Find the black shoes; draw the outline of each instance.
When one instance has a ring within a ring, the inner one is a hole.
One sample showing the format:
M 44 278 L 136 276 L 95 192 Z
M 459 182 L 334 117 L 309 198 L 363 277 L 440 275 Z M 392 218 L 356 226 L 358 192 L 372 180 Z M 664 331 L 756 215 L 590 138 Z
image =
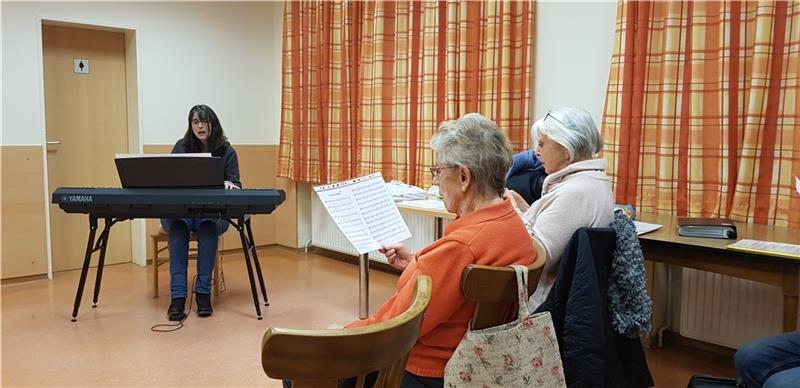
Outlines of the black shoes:
M 207 317 L 212 315 L 213 311 L 212 306 L 210 300 L 210 295 L 206 294 L 196 293 L 197 313 L 199 317 Z
M 171 321 L 180 321 L 184 319 L 186 315 L 185 312 L 185 302 L 186 298 L 182 297 L 177 298 L 173 298 L 167 312 L 168 318 Z

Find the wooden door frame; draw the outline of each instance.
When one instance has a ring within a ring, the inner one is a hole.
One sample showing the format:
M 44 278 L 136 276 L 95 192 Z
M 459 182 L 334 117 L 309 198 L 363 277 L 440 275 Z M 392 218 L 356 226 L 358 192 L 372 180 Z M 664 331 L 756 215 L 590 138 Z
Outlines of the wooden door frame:
M 40 109 L 42 128 L 42 147 L 44 186 L 44 203 L 46 227 L 46 246 L 48 270 L 47 275 L 49 279 L 53 278 L 52 246 L 51 239 L 50 208 L 50 194 L 52 190 L 49 186 L 47 151 L 45 107 L 44 62 L 42 29 L 44 25 L 58 25 L 76 28 L 117 32 L 124 33 L 126 78 L 128 153 L 143 153 L 143 132 L 141 128 L 142 121 L 140 108 L 141 104 L 141 84 L 138 76 L 141 72 L 140 63 L 137 56 L 140 51 L 137 27 L 115 25 L 103 22 L 90 20 L 80 20 L 40 15 L 36 19 L 38 37 L 37 56 L 40 84 Z M 146 234 L 145 223 L 143 219 L 131 220 L 131 248 L 132 262 L 141 266 L 146 266 Z

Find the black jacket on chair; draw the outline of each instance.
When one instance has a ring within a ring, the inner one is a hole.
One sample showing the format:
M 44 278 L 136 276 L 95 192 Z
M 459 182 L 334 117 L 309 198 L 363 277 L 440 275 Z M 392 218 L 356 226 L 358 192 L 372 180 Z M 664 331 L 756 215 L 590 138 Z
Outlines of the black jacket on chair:
M 615 231 L 610 228 L 581 228 L 574 233 L 560 262 L 554 284 L 546 300 L 536 311 L 550 311 L 559 343 L 566 381 L 568 387 L 650 387 L 653 383 L 639 338 L 629 338 L 613 331 L 610 321 L 607 304 L 608 274 L 615 247 Z

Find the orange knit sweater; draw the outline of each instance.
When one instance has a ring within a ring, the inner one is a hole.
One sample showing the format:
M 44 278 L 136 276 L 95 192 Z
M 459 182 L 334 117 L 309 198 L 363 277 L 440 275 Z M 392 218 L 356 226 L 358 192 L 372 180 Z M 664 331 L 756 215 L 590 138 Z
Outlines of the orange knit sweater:
M 410 353 L 406 367 L 407 371 L 416 375 L 430 377 L 443 377 L 445 366 L 468 328 L 468 323 L 474 312 L 475 304 L 464 299 L 460 287 L 461 273 L 468 264 L 503 266 L 514 264 L 530 264 L 535 260 L 536 252 L 524 225 L 506 198 L 502 203 L 481 208 L 455 220 L 445 227 L 444 236 L 421 250 L 400 276 L 395 293 L 369 319 L 351 322 L 347 327 L 359 327 L 387 320 L 399 315 L 410 306 L 417 275 L 423 274 L 431 276 L 433 285 L 431 299 L 424 316 L 419 339 Z

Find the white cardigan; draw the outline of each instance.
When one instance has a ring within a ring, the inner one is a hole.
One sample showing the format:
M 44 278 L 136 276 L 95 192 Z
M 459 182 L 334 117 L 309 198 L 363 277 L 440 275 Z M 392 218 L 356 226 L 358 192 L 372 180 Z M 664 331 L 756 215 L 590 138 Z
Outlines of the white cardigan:
M 535 309 L 545 300 L 553 284 L 560 259 L 566 248 L 567 244 L 575 231 L 582 227 L 607 227 L 613 220 L 613 209 L 614 205 L 610 182 L 605 172 L 605 161 L 601 159 L 593 159 L 573 163 L 562 169 L 546 177 L 543 183 L 542 195 L 522 216 L 531 226 L 533 236 L 537 242 L 543 245 L 547 254 L 547 261 L 535 292 L 529 300 L 530 309 Z

